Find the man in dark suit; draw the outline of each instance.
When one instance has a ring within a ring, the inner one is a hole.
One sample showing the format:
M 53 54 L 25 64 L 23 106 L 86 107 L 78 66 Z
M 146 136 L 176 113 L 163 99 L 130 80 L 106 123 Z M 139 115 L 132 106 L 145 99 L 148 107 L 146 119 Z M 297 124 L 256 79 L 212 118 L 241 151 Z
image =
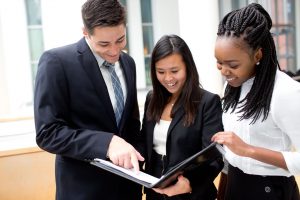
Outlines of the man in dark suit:
M 43 149 L 56 155 L 56 200 L 91 200 L 95 199 L 114 200 L 140 200 L 142 192 L 140 186 L 89 164 L 88 160 L 95 158 L 110 159 L 113 163 L 126 168 L 133 168 L 139 171 L 139 161 L 145 160 L 139 152 L 143 149 L 143 142 L 140 136 L 140 125 L 136 86 L 136 71 L 134 59 L 122 51 L 126 44 L 125 10 L 117 0 L 88 0 L 82 7 L 82 17 L 84 25 L 83 31 L 84 37 L 76 43 L 44 52 L 40 59 L 36 80 L 34 103 L 35 122 L 37 135 L 36 140 L 38 145 Z M 110 69 L 115 69 L 113 78 Z M 119 90 L 118 95 L 115 89 Z

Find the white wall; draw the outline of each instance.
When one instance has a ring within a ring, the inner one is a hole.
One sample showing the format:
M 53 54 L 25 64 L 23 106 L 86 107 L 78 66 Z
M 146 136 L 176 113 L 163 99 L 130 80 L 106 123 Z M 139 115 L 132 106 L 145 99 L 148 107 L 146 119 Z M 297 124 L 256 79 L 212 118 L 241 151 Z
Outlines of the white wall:
M 218 1 L 216 0 L 205 1 L 191 0 L 178 0 L 179 14 L 180 36 L 186 41 L 190 48 L 192 52 L 197 66 L 200 79 L 202 86 L 206 89 L 217 94 L 221 94 L 222 89 L 223 85 L 222 78 L 216 66 L 216 61 L 214 55 L 214 47 L 219 19 L 218 16 Z
M 128 34 L 127 39 L 128 37 L 130 55 L 134 58 L 136 64 L 137 82 L 137 88 L 139 89 L 144 88 L 146 87 L 145 66 L 144 60 L 143 39 L 142 26 L 141 9 L 140 0 L 127 0 L 127 16 L 128 30 Z
M 48 49 L 65 45 L 70 44 L 76 42 L 83 37 L 82 30 L 83 25 L 81 17 L 81 7 L 85 0 L 41 0 L 41 7 L 43 28 L 45 49 Z
M 163 35 L 168 34 L 175 34 L 179 35 L 180 33 L 179 18 L 178 11 L 178 0 L 152 0 L 152 16 L 154 27 L 154 42 L 156 43 Z
M 0 118 L 6 118 L 27 115 L 32 112 L 31 108 L 32 102 L 32 82 L 29 51 L 28 43 L 27 26 L 24 0 L 16 0 L 12 1 L 0 1 L 0 28 L 1 26 L 0 35 L 0 47 L 1 59 L 0 64 L 1 72 L 0 76 L 1 80 L 0 93 L 1 98 L 0 99 Z
M 0 95 L 2 98 L 0 98 L 0 115 L 4 115 L 8 113 L 9 112 L 8 105 L 7 107 L 8 103 L 9 105 L 8 98 L 3 98 L 9 96 L 8 95 L 8 92 L 6 76 L 6 69 L 4 68 L 5 64 L 4 59 L 4 53 L 5 49 L 3 39 L 4 41 L 3 34 L 3 27 L 2 22 L 3 16 L 1 15 L 2 11 L 1 10 L 2 10 L 0 6 Z

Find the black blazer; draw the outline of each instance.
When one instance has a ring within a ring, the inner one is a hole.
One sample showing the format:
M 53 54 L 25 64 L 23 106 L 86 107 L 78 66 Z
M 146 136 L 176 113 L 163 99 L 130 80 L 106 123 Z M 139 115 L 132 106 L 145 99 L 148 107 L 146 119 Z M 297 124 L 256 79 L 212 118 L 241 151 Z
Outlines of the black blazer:
M 202 91 L 202 99 L 198 107 L 198 113 L 193 124 L 188 127 L 183 126 L 184 111 L 183 107 L 179 108 L 171 122 L 167 135 L 166 154 L 166 158 L 165 171 L 206 147 L 210 144 L 212 135 L 223 130 L 222 117 L 222 109 L 219 95 L 217 95 L 201 89 Z M 189 199 L 206 200 L 215 199 L 217 192 L 213 182 L 215 178 L 221 170 L 223 166 L 222 157 L 220 153 L 220 158 L 213 162 L 209 165 L 203 166 L 189 174 L 184 175 L 190 180 L 192 188 L 192 194 L 186 194 L 191 196 L 189 197 L 181 197 L 184 199 Z M 149 92 L 146 99 L 142 131 L 146 138 L 147 147 L 146 150 L 146 172 L 150 173 L 151 169 L 151 161 L 153 146 L 153 132 L 156 122 L 154 121 L 147 121 L 145 116 L 151 96 L 151 92 Z
M 76 43 L 44 52 L 40 59 L 36 80 L 34 100 L 34 108 L 36 131 L 36 140 L 38 145 L 43 149 L 51 153 L 57 154 L 56 159 L 56 197 L 60 200 L 82 200 L 105 199 L 115 200 L 126 199 L 130 200 L 137 199 L 141 200 L 141 187 L 131 182 L 95 167 L 86 162 L 88 159 L 97 158 L 105 159 L 110 141 L 114 134 L 120 136 L 140 150 L 142 142 L 140 139 L 140 126 L 136 86 L 136 73 L 135 64 L 132 58 L 123 52 L 120 57 L 120 61 L 125 77 L 127 88 L 127 97 L 122 118 L 120 124 L 120 130 L 117 126 L 112 105 L 109 96 L 107 88 L 96 60 L 84 38 Z

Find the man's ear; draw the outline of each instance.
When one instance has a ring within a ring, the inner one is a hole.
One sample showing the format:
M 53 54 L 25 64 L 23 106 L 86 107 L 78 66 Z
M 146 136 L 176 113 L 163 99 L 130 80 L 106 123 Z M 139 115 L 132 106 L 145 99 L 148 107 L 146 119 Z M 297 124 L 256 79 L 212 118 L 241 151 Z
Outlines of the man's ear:
M 82 31 L 84 36 L 87 37 L 88 37 L 88 32 L 86 28 L 84 27 L 83 26 Z
M 258 48 L 255 53 L 254 58 L 255 59 L 255 63 L 260 62 L 260 61 L 262 58 L 263 57 L 262 48 Z

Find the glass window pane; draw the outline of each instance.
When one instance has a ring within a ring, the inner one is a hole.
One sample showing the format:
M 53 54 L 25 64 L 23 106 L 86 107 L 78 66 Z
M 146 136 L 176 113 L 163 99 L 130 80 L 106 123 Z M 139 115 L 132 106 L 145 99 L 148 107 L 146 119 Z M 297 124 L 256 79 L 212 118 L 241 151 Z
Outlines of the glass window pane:
M 295 49 L 293 42 L 294 44 L 295 39 L 294 32 L 295 32 L 293 28 L 292 27 L 284 26 L 280 26 L 282 27 L 278 27 L 277 45 L 277 49 L 278 53 L 279 61 L 281 69 L 290 71 L 294 71 L 295 69 L 295 61 L 291 61 L 297 58 L 295 58 L 294 47 Z
M 141 0 L 141 5 L 142 21 L 144 23 L 152 23 L 152 15 L 151 0 Z
M 27 21 L 28 25 L 41 25 L 41 9 L 40 0 L 26 0 L 25 3 L 26 3 L 27 15 Z
M 126 23 L 126 36 L 127 34 L 126 38 L 127 42 L 125 48 L 123 50 L 127 53 L 129 54 L 129 43 L 128 30 L 128 26 Z M 126 13 L 127 11 L 127 0 L 119 0 L 119 2 L 125 7 Z
M 32 62 L 31 64 L 32 74 L 33 81 L 32 79 L 32 85 L 34 88 L 36 74 L 37 72 L 38 64 L 37 60 L 36 62 Z
M 152 51 L 153 47 L 153 30 L 152 26 L 143 26 L 143 33 L 144 49 L 144 55 L 150 55 Z
M 120 0 L 120 3 L 124 6 L 126 7 L 127 5 L 127 1 L 125 0 Z
M 297 50 L 296 47 L 296 39 L 295 32 L 296 34 L 295 25 L 295 0 L 219 0 L 220 10 L 220 16 L 222 17 L 229 12 L 228 7 L 224 2 L 230 1 L 230 6 L 231 10 L 237 9 L 245 6 L 250 3 L 255 2 L 260 3 L 267 11 L 270 15 L 272 19 L 273 24 L 273 28 L 271 29 L 271 33 L 274 33 L 274 39 L 279 63 L 281 68 L 288 71 L 295 72 L 297 68 L 296 65 L 297 62 L 296 57 Z
M 245 1 L 247 0 L 232 0 L 232 10 L 238 9 L 245 6 L 247 2 Z
M 146 56 L 148 57 L 145 57 L 145 66 L 146 80 L 146 86 L 151 86 L 151 82 L 150 67 L 150 63 L 151 61 L 150 56 Z
M 295 24 L 295 13 L 294 15 L 295 9 L 295 1 L 293 0 L 287 0 L 286 5 L 286 9 L 287 23 L 294 24 Z
M 41 54 L 43 51 L 44 50 L 43 39 L 42 29 L 29 29 L 29 36 L 30 52 L 31 60 L 34 61 L 38 60 L 41 55 Z

